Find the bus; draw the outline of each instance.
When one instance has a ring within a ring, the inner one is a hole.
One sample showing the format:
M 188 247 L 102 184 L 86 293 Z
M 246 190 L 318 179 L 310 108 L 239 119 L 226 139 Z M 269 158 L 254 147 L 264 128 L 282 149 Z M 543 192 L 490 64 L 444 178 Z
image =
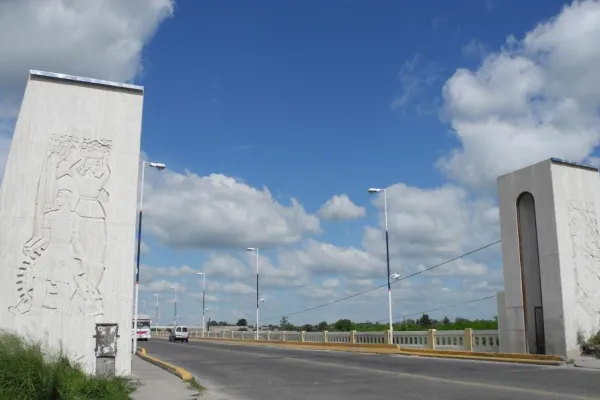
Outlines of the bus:
M 151 339 L 151 320 L 148 315 L 144 315 L 138 314 L 137 329 L 137 341 L 146 341 Z M 132 321 L 132 335 L 135 331 L 134 332 L 135 317 Z

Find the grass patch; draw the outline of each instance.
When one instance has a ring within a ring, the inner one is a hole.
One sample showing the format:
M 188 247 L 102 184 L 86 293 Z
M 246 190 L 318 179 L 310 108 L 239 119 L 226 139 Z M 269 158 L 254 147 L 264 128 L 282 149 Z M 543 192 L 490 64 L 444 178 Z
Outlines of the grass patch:
M 100 378 L 87 375 L 80 366 L 68 359 L 61 350 L 53 354 L 46 354 L 40 344 L 33 341 L 29 341 L 15 335 L 0 332 L 0 399 L 21 400 L 130 400 L 129 396 L 134 390 L 128 379 L 120 377 L 110 378 Z
M 580 331 L 577 335 L 577 342 L 580 347 L 582 355 L 593 356 L 600 358 L 600 331 L 586 340 L 583 334 Z
M 197 382 L 195 378 L 193 378 L 189 381 L 187 381 L 189 389 L 199 391 L 197 392 L 202 392 L 206 390 L 207 389 Z

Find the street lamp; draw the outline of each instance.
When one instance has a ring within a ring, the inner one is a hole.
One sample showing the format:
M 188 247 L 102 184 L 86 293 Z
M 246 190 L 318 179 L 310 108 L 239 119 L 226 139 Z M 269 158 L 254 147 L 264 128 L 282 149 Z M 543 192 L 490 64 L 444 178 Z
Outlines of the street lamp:
M 205 308 L 205 301 L 206 281 L 206 274 L 203 272 L 198 272 L 197 275 L 202 275 L 203 277 L 203 284 L 202 305 L 202 336 L 204 339 L 205 335 L 205 331 L 206 327 L 205 322 L 205 313 L 208 309 Z
M 139 299 L 139 278 L 140 260 L 141 246 L 142 224 L 142 217 L 144 184 L 145 170 L 146 166 L 160 170 L 165 170 L 166 164 L 144 161 L 142 164 L 141 180 L 140 187 L 140 195 L 139 212 L 137 242 L 137 254 L 135 276 L 134 322 L 132 355 L 136 353 L 137 343 L 137 331 Z
M 177 325 L 177 287 L 178 286 L 174 285 L 170 288 L 174 290 L 174 317 L 173 322 L 175 328 Z
M 259 249 L 250 247 L 246 250 L 248 251 L 255 252 L 256 256 L 256 334 L 255 339 L 258 340 L 259 338 L 259 305 L 261 298 L 260 300 L 259 293 Z
M 387 273 L 388 298 L 389 320 L 389 343 L 393 345 L 393 334 L 392 311 L 391 280 L 389 254 L 389 235 L 388 228 L 387 205 L 387 193 L 386 189 L 378 188 L 369 188 L 368 192 L 372 194 L 383 192 L 384 198 L 384 210 L 385 230 Z M 397 280 L 397 277 L 392 278 Z

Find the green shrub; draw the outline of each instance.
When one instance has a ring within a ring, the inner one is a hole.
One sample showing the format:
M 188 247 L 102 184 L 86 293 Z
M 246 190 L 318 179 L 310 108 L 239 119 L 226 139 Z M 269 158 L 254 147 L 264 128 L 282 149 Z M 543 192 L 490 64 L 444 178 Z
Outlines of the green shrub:
M 134 390 L 127 379 L 119 377 L 111 378 L 102 378 L 86 375 L 78 365 L 72 362 L 61 352 L 54 354 L 45 354 L 40 344 L 32 341 L 28 341 L 12 334 L 0 333 L 0 400 L 130 400 L 129 394 Z
M 583 334 L 580 331 L 577 335 L 577 342 L 580 347 L 582 355 L 587 355 L 594 356 L 600 358 L 600 331 L 586 340 Z

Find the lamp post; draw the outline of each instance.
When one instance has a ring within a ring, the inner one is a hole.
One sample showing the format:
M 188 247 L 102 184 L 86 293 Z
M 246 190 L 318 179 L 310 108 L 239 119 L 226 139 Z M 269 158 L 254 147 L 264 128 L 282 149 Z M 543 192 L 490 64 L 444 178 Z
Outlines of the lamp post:
M 260 300 L 259 293 L 259 249 L 250 247 L 246 250 L 248 251 L 255 252 L 256 256 L 256 333 L 255 340 L 259 340 L 259 304 Z
M 149 162 L 145 161 L 142 164 L 141 180 L 140 187 L 140 194 L 139 213 L 138 222 L 137 245 L 137 253 L 135 275 L 134 321 L 133 338 L 132 354 L 136 354 L 137 344 L 137 331 L 139 299 L 139 278 L 140 260 L 141 246 L 143 206 L 144 180 L 146 166 L 160 170 L 164 170 L 167 166 L 162 163 Z
M 174 285 L 170 288 L 174 290 L 174 309 L 173 324 L 175 328 L 177 325 L 177 287 L 178 286 Z
M 203 283 L 202 304 L 202 336 L 204 339 L 205 335 L 206 326 L 205 321 L 205 313 L 207 310 L 205 307 L 205 302 L 206 282 L 206 274 L 203 272 L 198 272 L 197 275 L 202 275 L 203 277 Z
M 393 333 L 392 310 L 391 280 L 390 268 L 389 247 L 388 217 L 387 216 L 387 193 L 386 189 L 378 188 L 369 188 L 368 192 L 372 194 L 383 192 L 384 200 L 384 209 L 385 231 L 386 253 L 387 276 L 388 296 L 389 325 L 389 337 L 388 339 L 390 344 L 393 344 Z

